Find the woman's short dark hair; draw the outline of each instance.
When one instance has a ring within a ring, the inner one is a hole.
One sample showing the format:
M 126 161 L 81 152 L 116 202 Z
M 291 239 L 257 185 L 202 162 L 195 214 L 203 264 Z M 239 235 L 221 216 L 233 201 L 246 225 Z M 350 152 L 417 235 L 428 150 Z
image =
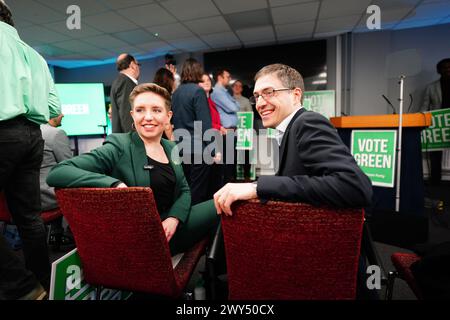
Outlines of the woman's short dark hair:
M 131 93 L 129 97 L 129 99 L 132 109 L 133 107 L 135 98 L 140 94 L 147 92 L 151 92 L 161 97 L 165 102 L 166 110 L 169 111 L 171 110 L 171 94 L 164 88 L 154 83 L 144 83 L 136 86 Z
M 203 69 L 201 65 L 197 60 L 192 58 L 188 58 L 184 63 L 182 69 L 181 78 L 181 82 L 183 83 L 187 83 L 191 82 L 194 83 L 198 83 L 202 81 Z
M 153 82 L 164 88 L 170 93 L 172 93 L 175 81 L 175 79 L 173 73 L 169 70 L 165 68 L 159 68 L 155 74 L 155 76 Z

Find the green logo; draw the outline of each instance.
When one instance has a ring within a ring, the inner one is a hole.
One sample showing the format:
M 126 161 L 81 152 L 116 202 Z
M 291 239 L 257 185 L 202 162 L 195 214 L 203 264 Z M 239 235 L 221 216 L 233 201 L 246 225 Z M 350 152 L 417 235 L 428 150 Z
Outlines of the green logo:
M 441 110 L 432 111 L 430 112 L 432 116 L 432 125 L 422 131 L 421 136 L 422 147 L 422 151 L 442 150 L 450 147 L 450 109 L 439 109 Z
M 253 149 L 253 121 L 254 117 L 253 112 L 237 112 L 238 119 L 237 134 L 237 139 L 236 150 L 249 150 Z
M 50 293 L 49 300 L 96 300 L 96 287 L 90 285 L 84 281 L 83 272 L 80 259 L 76 248 L 59 259 L 52 263 Z M 129 298 L 132 293 L 113 289 L 103 288 L 101 294 L 101 300 L 125 300 Z
M 307 110 L 313 111 L 319 113 L 328 118 L 335 116 L 335 90 L 323 90 L 319 91 L 304 91 L 304 98 L 303 107 Z
M 389 187 L 393 187 L 394 183 L 396 154 L 397 130 L 353 130 L 351 138 L 351 152 L 360 168 L 369 178 L 374 186 Z

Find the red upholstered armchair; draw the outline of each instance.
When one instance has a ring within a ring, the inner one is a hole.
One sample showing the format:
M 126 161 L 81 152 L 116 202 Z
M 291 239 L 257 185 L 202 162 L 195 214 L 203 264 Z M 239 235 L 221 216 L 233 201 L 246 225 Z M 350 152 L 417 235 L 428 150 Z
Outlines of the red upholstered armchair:
M 14 224 L 6 202 L 5 196 L 4 196 L 3 192 L 0 192 L 0 221 L 4 223 L 5 225 L 10 224 Z M 62 216 L 62 214 L 59 208 L 55 209 L 41 212 L 41 217 L 44 223 L 48 224 L 54 220 Z M 51 224 L 47 229 L 47 242 L 49 241 L 51 230 Z
M 233 208 L 233 217 L 222 216 L 222 223 L 225 245 L 229 286 L 229 298 L 233 300 L 250 299 L 278 299 L 291 300 L 314 299 L 355 299 L 356 293 L 357 273 L 363 223 L 363 211 L 354 209 L 347 210 L 319 208 L 304 204 L 269 201 L 266 205 L 254 200 L 237 203 Z
M 414 293 L 419 300 L 423 299 L 422 293 L 417 283 L 410 267 L 412 264 L 421 259 L 421 257 L 415 254 L 411 253 L 395 253 L 391 255 L 391 260 L 396 270 L 389 272 L 388 284 L 387 288 L 386 299 L 391 300 L 392 298 L 394 283 L 397 277 L 405 281 Z
M 91 188 L 61 189 L 56 191 L 57 199 L 73 233 L 82 265 L 85 279 L 89 284 L 131 291 L 148 293 L 175 298 L 180 297 L 199 259 L 204 252 L 208 241 L 207 237 L 201 241 L 188 252 L 185 253 L 174 269 L 173 267 L 169 247 L 162 226 L 151 189 L 139 187 L 131 188 Z

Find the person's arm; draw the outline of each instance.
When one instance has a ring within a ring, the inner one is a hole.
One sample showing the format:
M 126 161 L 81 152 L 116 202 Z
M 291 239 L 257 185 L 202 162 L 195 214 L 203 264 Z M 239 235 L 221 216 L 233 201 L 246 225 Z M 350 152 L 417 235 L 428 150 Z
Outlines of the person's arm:
M 213 91 L 212 95 L 211 96 L 216 105 L 216 107 L 221 109 L 224 112 L 228 114 L 235 114 L 235 113 L 240 111 L 240 106 L 238 102 L 225 91 L 219 90 L 221 91 Z
M 361 170 L 347 148 L 341 141 L 335 129 L 326 118 L 320 115 L 308 112 L 303 114 L 301 124 L 296 126 L 291 134 L 295 135 L 297 151 L 307 171 L 307 175 L 285 176 L 262 176 L 258 179 L 257 194 L 260 199 L 275 199 L 299 202 L 305 202 L 317 205 L 328 205 L 336 207 L 363 207 L 370 204 L 372 196 L 372 189 L 370 180 Z
M 73 155 L 72 151 L 70 147 L 70 143 L 69 139 L 66 134 L 63 130 L 58 130 L 55 136 L 53 150 L 54 155 L 57 163 L 61 162 L 64 160 L 69 159 L 73 157 Z
M 202 122 L 202 126 L 203 132 L 207 130 L 212 128 L 212 123 L 211 116 L 208 102 L 205 91 L 199 87 L 195 92 L 193 98 L 193 103 L 195 115 L 195 121 L 200 121 Z
M 116 95 L 116 103 L 118 110 L 119 114 L 118 114 L 121 127 L 124 133 L 132 131 L 132 125 L 133 121 L 130 113 L 131 107 L 129 100 L 130 93 L 131 93 L 135 86 L 132 82 L 126 79 L 121 85 L 118 89 Z
M 61 104 L 52 78 L 50 72 L 47 67 L 47 80 L 49 88 L 48 104 L 50 116 L 49 117 L 50 119 L 59 116 L 61 113 Z
M 64 188 L 87 187 L 112 187 L 121 181 L 108 175 L 113 169 L 120 158 L 122 153 L 122 149 L 118 141 L 114 136 L 110 135 L 102 146 L 88 153 L 63 161 L 52 168 L 47 178 L 47 184 L 53 187 Z

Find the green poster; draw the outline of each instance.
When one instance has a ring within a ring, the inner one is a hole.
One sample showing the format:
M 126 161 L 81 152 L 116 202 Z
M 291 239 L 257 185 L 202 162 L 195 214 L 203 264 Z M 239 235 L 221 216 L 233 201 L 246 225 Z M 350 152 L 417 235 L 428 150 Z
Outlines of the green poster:
M 49 300 L 95 300 L 96 296 L 96 287 L 89 285 L 84 281 L 83 272 L 80 259 L 76 248 L 59 259 L 52 263 L 51 276 L 50 293 Z M 101 300 L 125 300 L 129 298 L 132 293 L 113 289 L 103 288 L 101 294 Z
M 360 168 L 369 178 L 374 186 L 389 187 L 394 187 L 396 156 L 397 130 L 353 130 L 351 138 L 351 152 Z
M 329 119 L 330 117 L 334 117 L 336 112 L 335 109 L 335 90 L 320 90 L 318 91 L 304 91 L 304 100 L 303 105 L 306 110 L 310 110 L 321 114 Z
M 251 150 L 253 147 L 253 121 L 254 117 L 253 112 L 238 112 L 237 115 L 238 115 L 237 138 L 236 150 Z
M 424 129 L 421 133 L 422 151 L 435 151 L 450 148 L 450 109 L 441 109 L 439 110 L 431 111 L 432 119 L 432 125 L 429 127 Z

